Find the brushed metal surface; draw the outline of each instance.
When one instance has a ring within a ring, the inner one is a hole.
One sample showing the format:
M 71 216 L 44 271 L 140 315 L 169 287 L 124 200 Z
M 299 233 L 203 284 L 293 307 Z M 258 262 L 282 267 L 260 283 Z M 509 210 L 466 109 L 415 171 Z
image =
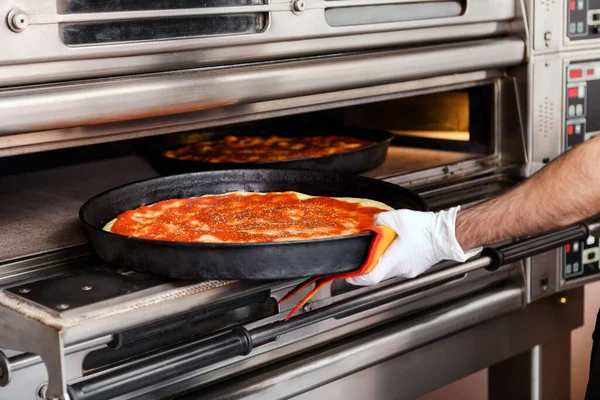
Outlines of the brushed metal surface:
M 227 7 L 200 7 L 188 9 L 168 9 L 120 12 L 108 12 L 77 14 L 63 14 L 64 4 L 51 0 L 21 0 L 17 3 L 1 0 L 0 5 L 0 16 L 6 16 L 16 5 L 24 11 L 32 24 L 25 30 L 18 34 L 6 29 L 0 30 L 0 40 L 3 44 L 3 51 L 0 57 L 0 86 L 27 84 L 38 82 L 170 70 L 203 66 L 303 56 L 407 44 L 418 42 L 422 43 L 452 39 L 459 40 L 496 36 L 510 33 L 510 22 L 516 17 L 514 0 L 482 0 L 471 2 L 463 14 L 455 17 L 422 19 L 415 15 L 402 22 L 364 24 L 334 28 L 328 25 L 324 15 L 327 10 L 370 4 L 384 7 L 388 4 L 407 3 L 402 1 L 365 1 L 360 0 L 338 1 L 315 0 L 307 2 L 303 13 L 294 13 L 292 1 L 274 0 L 264 4 L 255 4 Z M 195 37 L 173 40 L 150 40 L 97 46 L 66 46 L 60 39 L 60 23 L 78 20 L 95 21 L 108 19 L 170 17 L 194 14 L 216 15 L 214 13 L 251 12 L 259 10 L 269 13 L 269 23 L 265 32 L 255 34 Z M 437 8 L 436 1 L 418 1 L 422 7 L 433 9 Z
M 85 233 L 78 217 L 78 210 L 85 201 L 92 196 L 110 188 L 142 179 L 158 175 L 143 158 L 133 156 L 109 160 L 104 160 L 14 175 L 0 176 L 0 223 L 3 228 L 0 233 L 0 260 L 5 262 L 14 259 L 86 243 Z
M 490 69 L 479 71 L 438 76 L 389 84 L 364 87 L 332 92 L 218 108 L 198 111 L 191 113 L 178 114 L 128 121 L 118 121 L 104 124 L 92 125 L 15 135 L 5 136 L 0 141 L 0 158 L 55 149 L 61 149 L 142 137 L 229 125 L 237 123 L 312 112 L 347 106 L 353 106 L 442 91 L 459 90 L 480 85 L 491 84 L 506 73 L 501 69 Z
M 326 386 L 329 383 L 364 370 L 366 367 L 379 364 L 459 331 L 490 320 L 519 309 L 523 301 L 520 287 L 510 287 L 494 289 L 453 302 L 430 311 L 347 339 L 298 357 L 287 362 L 250 375 L 247 379 L 239 379 L 235 381 L 227 381 L 223 384 L 201 389 L 201 394 L 215 400 L 250 399 L 287 399 L 307 392 L 301 399 L 316 398 L 334 398 L 338 396 L 354 399 L 360 398 L 347 389 L 353 385 L 350 378 L 343 380 L 349 387 L 345 390 L 340 389 L 340 385 Z M 406 388 L 418 386 L 421 391 L 429 385 L 425 378 L 418 384 L 405 384 L 404 390 L 386 391 L 402 381 L 395 378 L 386 385 L 377 386 L 375 382 L 369 388 L 371 398 L 384 399 L 411 399 L 415 392 L 408 394 Z M 424 371 L 427 362 L 420 365 L 413 364 L 413 368 Z M 180 398 L 191 399 L 200 392 L 196 392 Z M 363 390 L 359 390 L 360 396 L 364 395 Z M 314 389 L 318 389 L 313 393 L 309 392 Z
M 393 83 L 445 74 L 457 73 L 510 66 L 521 63 L 524 59 L 524 43 L 515 37 L 502 39 L 475 41 L 468 43 L 432 46 L 414 50 L 396 50 L 309 60 L 221 69 L 205 69 L 122 78 L 21 89 L 0 91 L 0 136 L 35 131 L 168 115 L 241 104 Z

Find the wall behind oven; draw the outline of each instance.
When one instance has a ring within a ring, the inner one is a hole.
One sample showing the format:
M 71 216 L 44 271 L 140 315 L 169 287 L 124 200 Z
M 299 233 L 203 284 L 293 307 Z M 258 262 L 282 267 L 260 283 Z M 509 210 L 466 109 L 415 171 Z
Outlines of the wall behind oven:
M 595 326 L 597 313 L 600 306 L 600 282 L 594 282 L 585 286 L 584 309 L 584 325 L 571 332 L 571 374 L 569 378 L 571 383 L 571 400 L 584 400 L 588 378 L 589 364 L 592 345 L 591 337 Z M 463 400 L 487 400 L 487 368 L 478 372 L 418 398 L 417 400 L 450 400 L 459 398 Z

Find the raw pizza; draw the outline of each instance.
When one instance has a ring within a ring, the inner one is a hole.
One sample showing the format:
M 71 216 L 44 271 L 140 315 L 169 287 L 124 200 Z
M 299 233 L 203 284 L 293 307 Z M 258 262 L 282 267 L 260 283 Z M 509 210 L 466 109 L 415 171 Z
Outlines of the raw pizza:
M 277 161 L 304 158 L 318 157 L 357 149 L 372 144 L 372 142 L 349 137 L 335 136 L 291 137 L 269 136 L 235 136 L 231 135 L 219 139 L 202 141 L 173 150 L 165 151 L 162 156 L 179 160 L 212 163 L 251 163 Z
M 154 204 L 123 212 L 105 226 L 104 230 L 117 234 L 146 239 L 185 242 L 216 243 L 240 243 L 290 241 L 330 238 L 357 234 L 372 226 L 375 218 L 379 213 L 390 210 L 389 206 L 373 200 L 352 198 L 315 197 L 295 192 L 276 192 L 266 193 L 244 192 L 235 192 L 218 195 L 208 195 L 190 198 L 165 200 Z

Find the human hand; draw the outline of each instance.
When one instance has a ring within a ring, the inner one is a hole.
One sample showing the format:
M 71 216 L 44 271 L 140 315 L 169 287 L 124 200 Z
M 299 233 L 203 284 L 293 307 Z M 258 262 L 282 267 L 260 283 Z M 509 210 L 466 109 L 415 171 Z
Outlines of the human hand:
M 461 248 L 456 238 L 455 233 L 456 216 L 461 207 L 455 207 L 448 210 L 437 212 L 420 212 L 409 210 L 396 210 L 379 214 L 375 221 L 375 225 L 384 225 L 393 229 L 398 236 L 382 256 L 373 270 L 367 274 L 347 279 L 348 283 L 361 286 L 373 285 L 390 278 L 397 277 L 412 278 L 424 272 L 434 265 L 444 260 L 463 262 L 481 252 L 481 247 L 465 252 Z

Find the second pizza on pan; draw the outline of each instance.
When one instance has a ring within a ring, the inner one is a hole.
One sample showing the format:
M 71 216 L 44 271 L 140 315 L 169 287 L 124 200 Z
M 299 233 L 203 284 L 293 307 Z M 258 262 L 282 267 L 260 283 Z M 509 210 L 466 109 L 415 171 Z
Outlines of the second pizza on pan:
M 267 136 L 243 136 L 229 135 L 218 139 L 201 141 L 173 150 L 164 151 L 163 156 L 179 160 L 216 163 L 251 163 L 277 161 L 325 156 L 356 149 L 372 144 L 370 141 L 344 136 L 318 136 L 296 137 L 285 137 L 273 135 Z

